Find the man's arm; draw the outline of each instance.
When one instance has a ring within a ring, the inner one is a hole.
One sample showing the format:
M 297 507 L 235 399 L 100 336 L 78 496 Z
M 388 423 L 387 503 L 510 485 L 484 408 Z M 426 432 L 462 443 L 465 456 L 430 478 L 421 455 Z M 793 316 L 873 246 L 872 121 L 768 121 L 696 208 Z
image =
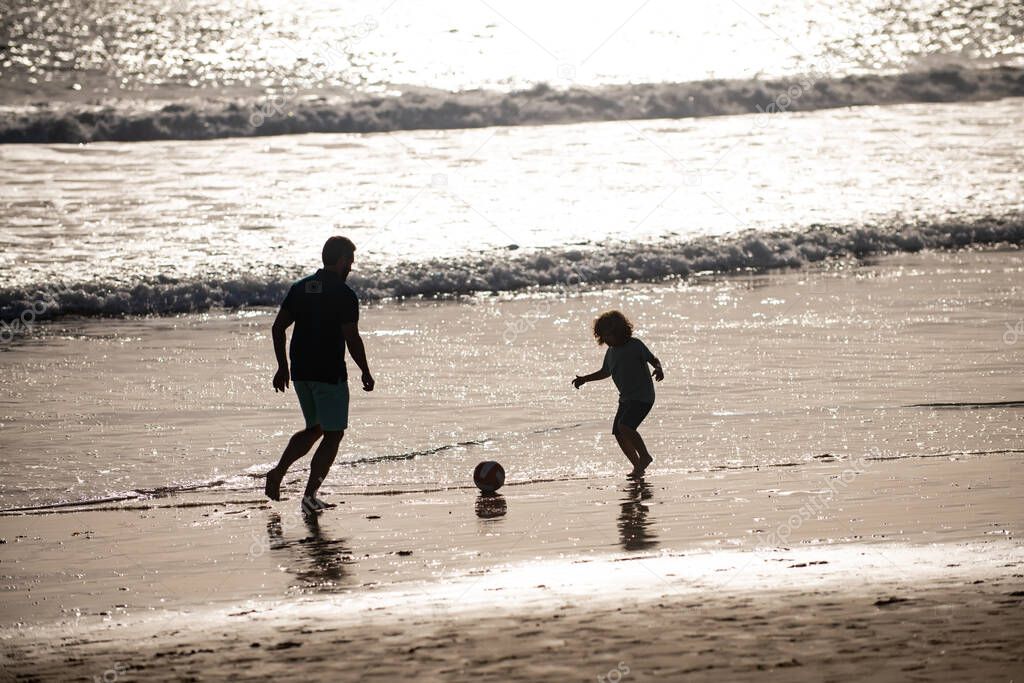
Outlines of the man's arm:
M 284 392 L 288 388 L 289 380 L 288 360 L 286 350 L 286 330 L 294 321 L 290 313 L 283 306 L 279 311 L 272 327 L 272 334 L 274 349 L 278 364 L 278 368 L 273 379 L 273 385 L 276 391 Z
M 602 380 L 611 376 L 609 372 L 603 369 L 584 376 L 577 376 L 572 382 L 573 386 L 578 389 L 584 384 L 589 382 Z
M 373 391 L 375 382 L 370 372 L 365 352 L 365 347 L 358 330 L 358 322 L 342 324 L 342 330 L 349 353 L 362 372 L 362 382 L 364 391 Z

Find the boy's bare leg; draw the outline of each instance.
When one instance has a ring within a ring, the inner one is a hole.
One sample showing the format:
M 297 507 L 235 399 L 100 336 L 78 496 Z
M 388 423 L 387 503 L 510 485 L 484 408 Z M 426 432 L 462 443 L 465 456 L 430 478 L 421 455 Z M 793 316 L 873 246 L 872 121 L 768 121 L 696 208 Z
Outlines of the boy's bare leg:
M 317 425 L 295 433 L 291 438 L 283 453 L 277 466 L 268 472 L 266 476 L 265 494 L 272 500 L 280 500 L 280 484 L 290 466 L 300 458 L 306 455 L 322 434 L 321 427 Z
M 636 449 L 633 444 L 628 441 L 626 437 L 622 433 L 622 429 L 620 425 L 618 434 L 614 434 L 622 451 L 633 466 L 635 471 L 638 467 L 639 460 Z
M 344 434 L 343 431 L 323 432 L 323 439 L 314 454 L 312 460 L 309 477 L 304 494 L 305 497 L 314 497 L 323 482 L 326 478 L 335 459 Z
M 626 425 L 619 425 L 619 431 L 632 446 L 635 450 L 637 459 L 636 467 L 639 473 L 644 472 L 653 460 L 642 438 L 637 431 Z

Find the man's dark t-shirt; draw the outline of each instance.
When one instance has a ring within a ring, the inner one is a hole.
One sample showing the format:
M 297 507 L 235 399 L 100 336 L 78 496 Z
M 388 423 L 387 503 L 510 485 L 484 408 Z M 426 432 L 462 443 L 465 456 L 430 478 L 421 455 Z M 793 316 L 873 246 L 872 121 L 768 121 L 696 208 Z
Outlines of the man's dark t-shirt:
M 290 289 L 282 305 L 296 323 L 290 345 L 291 379 L 295 381 L 315 381 L 333 384 L 348 380 L 345 359 L 345 342 L 341 325 L 359 322 L 359 305 L 356 295 L 340 276 L 332 271 L 320 269 L 315 274 L 297 281 Z

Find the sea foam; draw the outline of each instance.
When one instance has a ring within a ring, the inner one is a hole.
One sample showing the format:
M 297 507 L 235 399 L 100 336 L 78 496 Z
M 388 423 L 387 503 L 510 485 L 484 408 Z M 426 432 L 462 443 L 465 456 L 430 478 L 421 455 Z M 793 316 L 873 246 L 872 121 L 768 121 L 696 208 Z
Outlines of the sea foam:
M 837 78 L 814 72 L 782 79 L 742 79 L 689 82 L 554 88 L 542 83 L 530 89 L 507 92 L 480 90 L 449 92 L 419 88 L 388 96 L 338 98 L 306 94 L 287 97 L 258 94 L 233 100 L 195 98 L 158 106 L 118 101 L 96 105 L 65 103 L 0 109 L 0 143 L 69 143 L 179 139 L 204 139 L 310 133 L 359 133 L 420 129 L 448 129 L 598 121 L 678 118 L 788 111 L 806 111 L 849 106 L 933 102 L 983 101 L 1024 95 L 1024 67 L 1007 66 L 985 69 L 950 67 L 894 74 L 853 75 Z
M 580 248 L 525 252 L 504 250 L 461 258 L 402 263 L 351 274 L 349 282 L 364 301 L 401 297 L 431 297 L 521 290 L 533 287 L 593 285 L 632 281 L 654 281 L 701 272 L 725 273 L 751 269 L 760 270 L 794 268 L 832 258 L 998 244 L 1024 245 L 1024 214 L 1013 213 L 994 217 L 954 219 L 909 224 L 896 222 L 859 226 L 812 226 L 806 229 L 769 232 L 746 232 L 720 237 L 703 237 L 682 241 L 660 240 L 654 243 L 610 243 Z M 128 283 L 95 282 L 42 283 L 37 286 L 0 289 L 0 320 L 9 325 L 66 315 L 105 316 L 140 315 L 168 315 L 224 308 L 279 305 L 292 281 L 279 268 L 274 276 L 264 277 L 252 275 L 225 278 L 149 279 Z

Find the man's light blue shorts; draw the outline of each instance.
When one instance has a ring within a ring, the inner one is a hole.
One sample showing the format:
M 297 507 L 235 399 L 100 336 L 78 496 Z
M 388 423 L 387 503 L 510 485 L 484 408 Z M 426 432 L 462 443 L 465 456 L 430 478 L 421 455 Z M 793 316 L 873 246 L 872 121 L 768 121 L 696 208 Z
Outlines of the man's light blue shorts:
M 325 432 L 343 431 L 348 428 L 349 396 L 348 383 L 343 381 L 335 384 L 313 381 L 293 381 L 306 424 L 307 429 L 319 424 Z

